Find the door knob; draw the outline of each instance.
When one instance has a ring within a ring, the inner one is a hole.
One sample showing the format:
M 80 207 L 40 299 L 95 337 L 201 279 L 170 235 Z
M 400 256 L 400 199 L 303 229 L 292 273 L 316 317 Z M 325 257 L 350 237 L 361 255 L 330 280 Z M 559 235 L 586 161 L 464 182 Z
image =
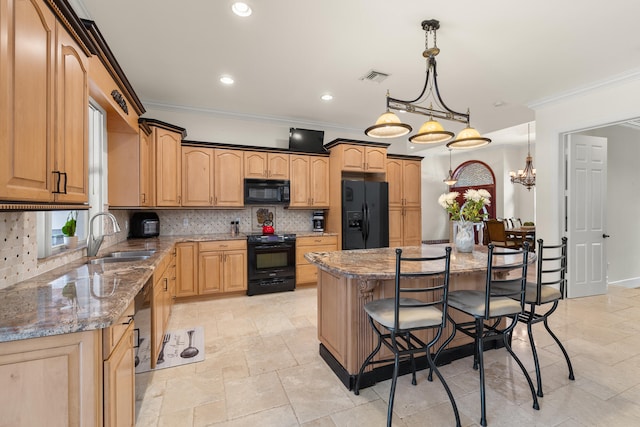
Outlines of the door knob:
M 603 238 L 607 238 L 611 236 L 607 234 L 603 234 L 602 236 Z

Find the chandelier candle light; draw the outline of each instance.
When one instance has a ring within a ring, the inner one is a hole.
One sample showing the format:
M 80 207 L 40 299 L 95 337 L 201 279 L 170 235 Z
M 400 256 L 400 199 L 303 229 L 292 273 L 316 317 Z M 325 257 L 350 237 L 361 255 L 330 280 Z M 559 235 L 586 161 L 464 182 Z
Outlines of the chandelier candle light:
M 482 221 L 487 216 L 485 207 L 490 205 L 490 200 L 491 196 L 489 192 L 483 189 L 478 190 L 472 189 L 468 189 L 464 194 L 465 203 L 460 208 L 457 199 L 460 193 L 454 192 L 444 193 L 439 197 L 438 202 L 450 215 L 450 219 L 454 222 L 453 238 L 457 252 L 472 252 L 475 241 L 474 226 L 479 225 L 477 230 L 481 230 Z
M 533 165 L 532 157 L 530 153 L 530 124 L 528 124 L 528 152 L 527 156 L 524 170 L 518 170 L 518 172 L 511 171 L 510 176 L 511 182 L 515 184 L 521 184 L 527 188 L 530 191 L 531 188 L 535 186 L 536 176 L 536 170 Z
M 391 97 L 388 91 L 386 98 L 386 110 L 378 119 L 375 124 L 364 130 L 367 136 L 378 138 L 393 138 L 402 136 L 412 131 L 412 127 L 406 123 L 402 123 L 399 118 L 392 110 L 424 115 L 430 118 L 423 124 L 415 135 L 408 138 L 411 143 L 426 144 L 440 143 L 450 141 L 455 133 L 445 130 L 435 118 L 458 122 L 467 125 L 453 141 L 447 143 L 447 147 L 457 149 L 480 147 L 489 144 L 491 140 L 480 135 L 478 131 L 470 126 L 470 112 L 462 113 L 450 109 L 443 101 L 438 88 L 436 65 L 436 56 L 441 52 L 437 46 L 436 31 L 440 28 L 439 20 L 424 20 L 421 25 L 425 33 L 425 49 L 422 54 L 426 61 L 426 76 L 424 86 L 419 96 L 412 100 L 402 100 Z M 418 104 L 423 103 L 430 99 L 429 108 Z M 433 40 L 433 46 L 429 44 L 430 36 Z

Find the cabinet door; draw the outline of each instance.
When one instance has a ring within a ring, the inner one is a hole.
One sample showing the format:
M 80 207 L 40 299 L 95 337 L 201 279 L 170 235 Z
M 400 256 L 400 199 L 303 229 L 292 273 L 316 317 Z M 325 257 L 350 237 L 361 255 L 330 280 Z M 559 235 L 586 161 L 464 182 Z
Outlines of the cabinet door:
M 54 177 L 52 173 L 51 154 L 54 131 L 54 99 L 55 33 L 56 19 L 43 0 L 30 1 L 2 2 L 0 6 L 0 86 L 0 199 L 49 202 L 53 200 Z
M 62 183 L 60 190 L 55 196 L 55 201 L 74 203 L 88 203 L 88 65 L 88 59 L 75 42 L 62 26 L 58 23 L 57 64 L 56 70 L 57 82 L 56 138 L 54 148 L 54 171 L 60 171 L 62 175 Z
M 214 166 L 214 149 L 210 148 L 182 147 L 182 168 L 183 172 L 182 193 L 182 206 L 213 206 L 214 188 L 213 170 Z
M 403 193 L 404 205 L 410 207 L 421 207 L 421 161 L 405 160 L 403 163 Z
M 223 275 L 224 291 L 227 292 L 247 290 L 247 270 L 246 251 L 228 251 L 223 254 L 224 273 Z
M 257 152 L 252 152 L 248 151 L 244 153 L 244 164 L 245 178 L 266 178 L 268 171 L 267 157 L 267 153 Z
M 267 178 L 271 179 L 275 179 L 286 180 L 290 179 L 289 170 L 289 155 L 280 153 L 268 153 L 268 161 Z
M 160 128 L 153 127 L 156 158 L 156 206 L 180 206 L 181 202 L 181 134 Z
M 305 207 L 309 206 L 310 202 L 309 188 L 310 162 L 309 156 L 297 155 L 291 155 L 290 160 L 290 174 L 291 178 L 290 189 L 290 207 Z
M 311 198 L 311 203 L 313 207 L 329 207 L 329 163 L 328 158 L 311 156 L 310 159 L 309 182 L 309 194 Z
M 389 206 L 402 206 L 403 192 L 402 183 L 403 185 L 403 161 L 398 159 L 387 159 L 386 178 L 389 188 Z
M 240 207 L 244 206 L 244 176 L 243 167 L 244 159 L 243 152 L 238 150 L 233 150 L 215 149 L 214 200 L 215 206 L 226 207 Z
M 403 246 L 414 246 L 421 245 L 422 241 L 421 226 L 421 208 L 404 208 L 403 235 Z
M 146 133 L 141 129 L 139 132 L 139 206 L 151 207 L 155 205 L 154 194 L 155 194 L 153 182 L 155 175 L 153 172 L 152 142 L 151 135 Z
M 198 245 L 196 242 L 189 242 L 187 243 L 180 243 L 176 245 L 176 297 L 198 295 Z
M 205 294 L 218 293 L 222 291 L 222 283 L 223 277 L 222 273 L 223 257 L 223 252 L 219 252 L 201 252 L 199 255 L 199 279 L 198 283 L 199 289 L 199 294 Z
M 365 171 L 370 172 L 380 172 L 384 173 L 386 170 L 386 148 L 370 147 L 366 147 L 365 156 Z
M 133 324 L 130 324 L 126 331 L 103 366 L 104 370 L 103 376 L 104 380 L 104 413 L 105 427 L 135 426 L 135 363 Z
M 403 229 L 404 221 L 403 208 L 395 206 L 389 208 L 389 247 L 393 248 L 403 246 Z
M 165 331 L 164 328 L 164 309 L 165 301 L 164 297 L 165 293 L 165 289 L 168 289 L 168 281 L 164 275 L 162 275 L 154 282 L 153 289 L 153 296 L 151 302 L 151 369 L 155 368 L 162 345 Z
M 347 145 L 343 146 L 342 159 L 342 170 L 347 171 L 364 171 L 365 163 L 365 147 L 359 146 L 353 146 Z

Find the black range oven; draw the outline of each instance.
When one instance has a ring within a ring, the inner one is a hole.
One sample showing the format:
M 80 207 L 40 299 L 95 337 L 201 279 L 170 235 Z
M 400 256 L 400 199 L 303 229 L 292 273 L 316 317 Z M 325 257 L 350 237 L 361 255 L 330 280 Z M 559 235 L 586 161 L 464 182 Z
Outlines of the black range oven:
M 256 234 L 248 236 L 247 244 L 248 250 L 248 282 L 247 295 L 252 295 L 285 291 L 291 291 L 295 289 L 295 242 L 296 238 L 295 234 L 269 235 Z

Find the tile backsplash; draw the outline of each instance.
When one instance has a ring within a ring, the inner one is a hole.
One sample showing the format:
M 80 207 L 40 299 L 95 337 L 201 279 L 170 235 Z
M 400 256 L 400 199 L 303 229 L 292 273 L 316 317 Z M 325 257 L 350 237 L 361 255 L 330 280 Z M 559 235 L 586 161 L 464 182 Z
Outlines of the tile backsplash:
M 28 279 L 86 256 L 86 248 L 69 251 L 41 260 L 37 259 L 37 228 L 35 212 L 0 212 L 0 289 Z M 230 222 L 239 219 L 241 233 L 260 232 L 256 227 L 256 213 L 258 208 L 265 208 L 274 213 L 275 232 L 307 232 L 312 230 L 312 210 L 290 210 L 277 206 L 269 207 L 250 207 L 234 210 L 157 210 L 160 221 L 162 235 L 179 235 L 225 233 L 230 232 Z M 123 231 L 112 236 L 106 236 L 100 251 L 126 239 L 129 231 L 123 226 L 128 223 L 132 211 L 120 210 L 112 210 Z

